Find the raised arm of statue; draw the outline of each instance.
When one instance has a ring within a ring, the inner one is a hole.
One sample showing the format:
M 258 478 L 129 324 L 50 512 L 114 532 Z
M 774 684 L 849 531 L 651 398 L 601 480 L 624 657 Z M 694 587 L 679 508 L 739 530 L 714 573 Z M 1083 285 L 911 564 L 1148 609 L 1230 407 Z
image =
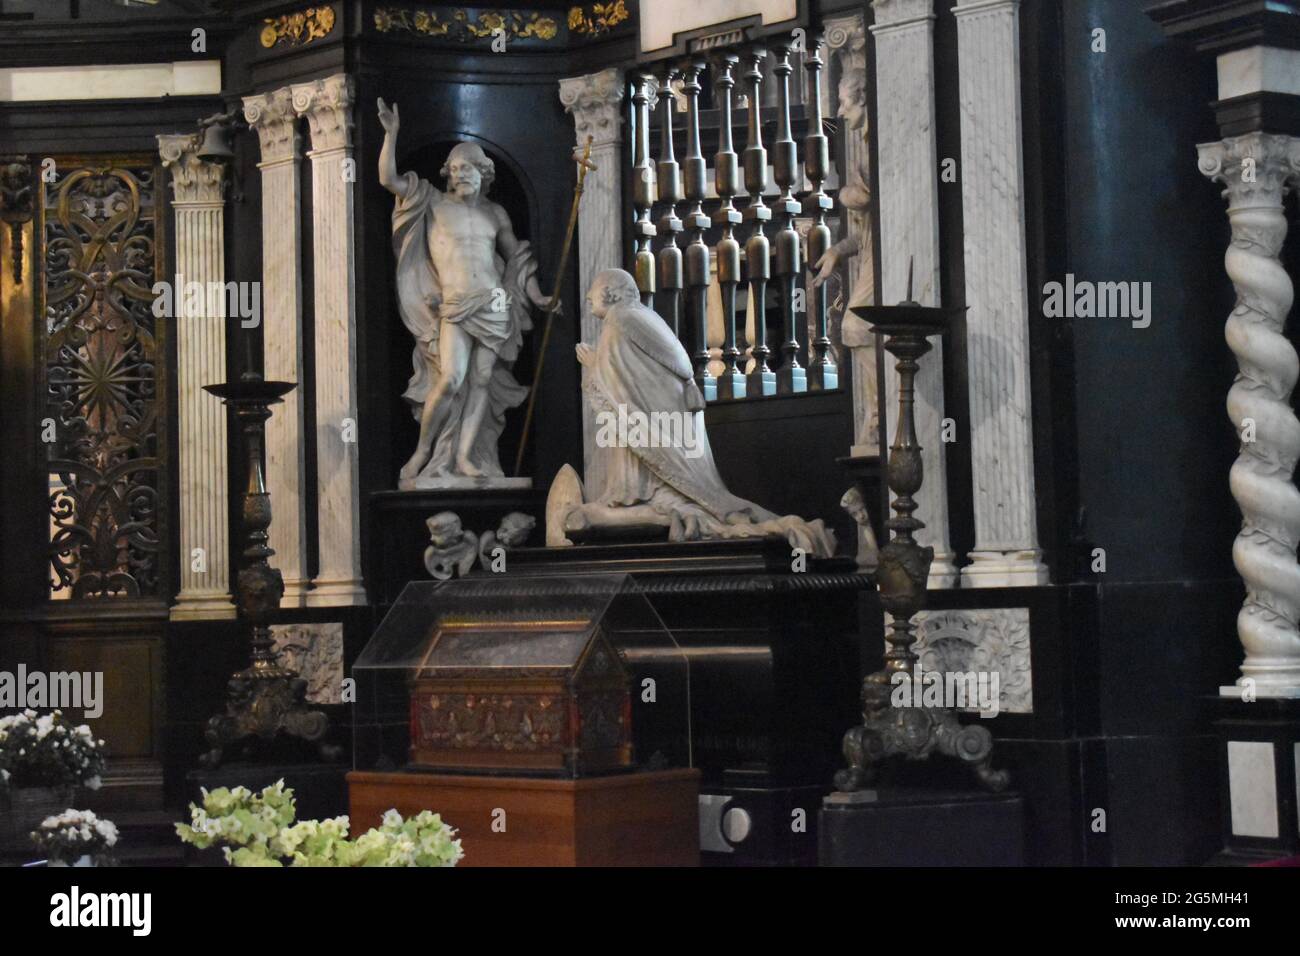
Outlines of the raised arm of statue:
M 396 102 L 391 109 L 379 98 L 377 102 L 379 120 L 385 131 L 385 136 L 379 156 L 379 182 L 388 190 L 398 196 L 405 197 L 414 185 L 413 177 L 402 177 L 397 174 L 395 155 L 397 134 L 401 123 Z

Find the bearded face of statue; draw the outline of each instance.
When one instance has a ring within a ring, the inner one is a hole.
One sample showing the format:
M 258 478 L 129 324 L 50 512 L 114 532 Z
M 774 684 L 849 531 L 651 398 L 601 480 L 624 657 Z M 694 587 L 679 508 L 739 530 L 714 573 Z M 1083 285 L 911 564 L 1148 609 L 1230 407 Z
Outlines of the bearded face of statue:
M 478 194 L 482 186 L 482 175 L 475 163 L 457 158 L 448 163 L 447 169 L 448 175 L 448 190 L 462 198 L 468 198 Z

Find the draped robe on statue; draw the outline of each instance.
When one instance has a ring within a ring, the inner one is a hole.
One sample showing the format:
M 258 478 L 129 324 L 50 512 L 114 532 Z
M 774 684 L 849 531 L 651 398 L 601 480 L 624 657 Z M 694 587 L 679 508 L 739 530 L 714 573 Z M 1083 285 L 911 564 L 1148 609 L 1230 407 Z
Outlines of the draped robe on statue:
M 411 171 L 402 175 L 407 193 L 397 199 L 392 218 L 399 308 L 404 323 L 416 340 L 413 356 L 413 373 L 403 397 L 412 405 L 415 419 L 421 418 L 423 404 L 439 373 L 439 339 L 442 320 L 459 324 L 476 342 L 492 350 L 498 357 L 488 388 L 488 407 L 468 459 L 482 474 L 499 478 L 504 474 L 499 460 L 498 445 L 506 410 L 522 404 L 529 389 L 517 382 L 510 369 L 521 348 L 523 333 L 532 328 L 526 285 L 537 269 L 528 241 L 521 241 L 508 262 L 496 256 L 496 263 L 509 304 L 506 309 L 494 309 L 496 289 L 484 289 L 458 301 L 444 301 L 438 275 L 430 253 L 429 235 L 437 206 L 444 201 L 441 192 Z M 420 473 L 421 478 L 452 473 L 462 416 L 471 381 L 468 374 L 454 397 L 428 463 Z
M 593 503 L 609 507 L 648 505 L 657 513 L 673 518 L 669 539 L 749 537 L 778 534 L 810 554 L 827 557 L 834 552 L 834 537 L 821 520 L 808 522 L 796 516 L 779 516 L 728 491 L 718 471 L 705 432 L 703 403 L 687 352 L 659 315 L 634 300 L 611 305 L 605 319 L 584 389 L 596 413 L 606 412 L 618 417 L 621 405 L 628 415 L 668 413 L 674 418 L 691 418 L 694 428 L 681 430 L 690 440 L 655 448 L 653 442 L 638 442 L 636 447 L 597 447 L 594 453 L 602 457 L 606 479 L 603 488 L 588 489 Z

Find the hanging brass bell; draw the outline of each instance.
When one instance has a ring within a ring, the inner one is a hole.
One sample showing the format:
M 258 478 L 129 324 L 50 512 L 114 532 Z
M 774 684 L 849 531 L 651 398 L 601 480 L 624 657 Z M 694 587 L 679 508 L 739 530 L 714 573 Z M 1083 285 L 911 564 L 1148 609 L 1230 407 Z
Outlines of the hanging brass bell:
M 203 160 L 213 162 L 227 162 L 233 159 L 234 154 L 231 145 L 232 130 L 228 123 L 220 122 L 214 122 L 205 127 L 204 139 L 198 153 L 198 157 Z

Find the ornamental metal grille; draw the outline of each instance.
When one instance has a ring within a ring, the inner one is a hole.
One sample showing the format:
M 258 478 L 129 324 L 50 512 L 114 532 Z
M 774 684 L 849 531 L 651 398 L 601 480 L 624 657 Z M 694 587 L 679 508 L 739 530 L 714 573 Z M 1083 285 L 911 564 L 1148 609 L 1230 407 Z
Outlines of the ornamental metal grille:
M 164 330 L 152 311 L 153 285 L 162 267 L 160 217 L 165 202 L 157 186 L 161 180 L 150 157 L 58 164 L 51 182 L 43 182 L 44 280 L 41 336 L 50 519 L 51 598 L 165 598 L 164 460 L 166 408 Z

